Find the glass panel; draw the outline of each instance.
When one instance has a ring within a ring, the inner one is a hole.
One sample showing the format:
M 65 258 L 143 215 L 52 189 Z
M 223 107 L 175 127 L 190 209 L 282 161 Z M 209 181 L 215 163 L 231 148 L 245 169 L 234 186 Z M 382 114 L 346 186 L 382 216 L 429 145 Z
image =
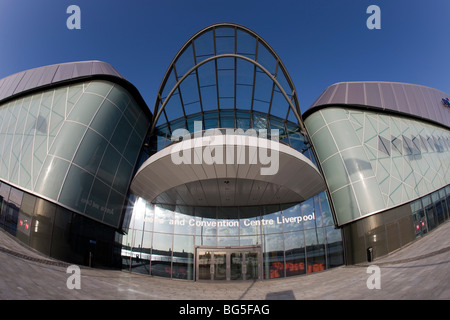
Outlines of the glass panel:
M 171 277 L 172 243 L 173 234 L 168 234 L 154 233 L 153 237 L 153 246 L 151 260 L 151 274 L 154 275 L 164 277 Z
M 48 156 L 46 160 L 39 178 L 36 185 L 35 191 L 56 201 L 68 168 L 69 163 L 61 159 Z
M 245 278 L 245 280 L 257 280 L 259 275 L 258 266 L 258 253 L 256 252 L 246 252 L 244 253 L 245 257 L 245 267 L 243 271 Z
M 200 252 L 198 258 L 198 273 L 199 271 L 198 278 L 200 280 L 211 280 L 212 260 L 212 253 L 208 251 L 209 252 Z
M 237 29 L 237 52 L 238 54 L 246 56 L 252 59 L 256 58 L 255 57 L 256 47 L 256 40 L 254 36 L 245 31 Z
M 321 227 L 317 229 L 305 230 L 305 244 L 307 252 L 307 273 L 315 272 L 325 270 L 325 250 L 324 246 L 323 231 Z
M 243 268 L 243 259 L 244 253 L 242 252 L 232 252 L 230 256 L 230 264 L 231 262 L 230 269 L 230 280 L 244 280 L 243 273 L 245 268 L 247 267 Z
M 284 277 L 284 253 L 283 234 L 275 234 L 271 235 L 264 235 L 264 270 L 265 278 L 268 279 Z
M 323 162 L 322 166 L 329 190 L 333 192 L 338 189 L 349 184 L 350 183 L 348 175 L 345 167 L 339 154 L 337 154 L 327 159 L 325 162 Z
M 227 267 L 226 258 L 226 252 L 214 252 L 214 261 L 213 259 L 214 266 L 214 270 L 213 279 L 216 280 L 227 280 L 226 277 L 226 271 Z
M 219 32 L 220 29 L 217 29 L 216 34 L 216 54 L 234 53 L 235 52 L 234 43 L 235 45 L 234 30 L 230 30 L 226 36 L 223 32 Z
M 175 235 L 174 238 L 173 256 L 172 271 L 172 278 L 184 279 L 193 280 L 194 251 L 194 236 L 187 236 Z
M 327 256 L 328 268 L 336 267 L 344 264 L 343 253 L 343 244 L 341 236 L 341 229 L 336 229 L 332 226 L 325 228 L 326 238 L 327 248 L 326 246 Z
M 124 156 L 131 164 L 135 164 L 136 161 L 141 148 L 142 143 L 142 139 L 137 135 L 136 131 L 133 130 L 128 141 L 124 154 Z
M 91 186 L 93 180 L 93 176 L 81 169 L 73 165 L 72 165 L 69 170 L 68 174 L 64 182 L 61 193 L 59 199 L 61 203 L 77 210 L 83 212 L 86 204 L 88 200 L 88 196 Z
M 85 210 L 85 213 L 96 219 L 101 220 L 103 219 L 103 216 L 106 210 L 106 203 L 109 195 L 110 189 L 109 187 L 99 180 L 95 178 L 92 188 Z
M 305 260 L 305 248 L 304 243 L 303 232 L 290 232 L 285 234 L 285 244 L 286 266 L 286 276 L 290 276 L 302 274 L 306 273 Z
M 127 192 L 129 182 L 132 174 L 133 168 L 129 163 L 122 158 L 117 171 L 113 186 L 116 190 L 124 194 Z
M 93 174 L 97 172 L 98 167 L 103 156 L 107 143 L 107 141 L 98 134 L 93 131 L 88 129 L 77 151 L 74 159 L 74 163 L 75 163 L 89 172 Z
M 103 158 L 99 169 L 96 176 L 106 183 L 111 185 L 114 180 L 115 174 L 116 174 L 116 170 L 120 162 L 121 157 L 119 153 L 115 149 L 112 145 L 108 145 L 105 154 Z
M 68 120 L 74 121 L 75 122 L 79 122 L 88 125 L 99 107 L 104 99 L 104 98 L 94 94 L 84 93 L 80 98 L 68 116 Z
M 112 84 L 108 82 L 100 81 L 94 81 L 90 83 L 89 83 L 85 91 L 86 92 L 96 93 L 102 96 L 106 96 L 111 89 L 112 88 Z
M 99 133 L 109 141 L 114 130 L 121 116 L 122 112 L 114 105 L 109 101 L 105 100 L 99 110 L 91 124 L 91 128 L 95 130 Z
M 267 221 L 266 223 L 262 222 L 262 229 L 264 234 L 273 233 L 278 233 L 282 232 L 282 223 L 278 223 L 283 220 L 282 219 L 280 208 L 279 206 L 275 205 L 265 206 L 265 212 L 270 212 L 270 213 L 263 216 L 262 219 Z
M 130 133 L 132 129 L 131 125 L 129 123 L 125 117 L 123 116 L 116 128 L 116 129 L 110 142 L 120 153 L 123 153 L 124 149 L 127 144 Z
M 124 111 L 129 102 L 130 98 L 126 91 L 121 87 L 116 85 L 110 92 L 107 97 L 110 101 L 114 103 L 121 111 Z
M 266 69 L 273 75 L 275 74 L 275 71 L 277 63 L 274 56 L 269 52 L 268 48 L 260 41 L 259 40 L 258 45 L 257 61 Z
M 72 122 L 65 122 L 62 127 L 60 132 L 56 138 L 55 141 L 50 150 L 50 153 L 63 158 L 69 161 L 72 161 L 73 157 L 83 135 L 86 130 L 86 127 Z
M 284 221 L 288 223 L 284 223 L 284 232 L 299 230 L 303 230 L 303 220 L 302 213 L 300 208 L 301 204 L 297 204 L 297 205 L 286 208 L 288 209 L 283 209 L 283 221 Z
M 257 69 L 255 81 L 255 85 L 253 105 L 253 109 L 259 111 L 266 113 L 268 112 L 273 86 L 272 80 L 261 70 L 258 67 Z
M 198 63 L 207 58 L 213 55 L 214 55 L 214 48 L 213 31 L 211 30 L 204 33 L 194 40 L 196 58 L 197 62 Z
M 178 58 L 175 64 L 175 67 L 178 78 L 179 79 L 194 66 L 194 62 L 193 49 L 191 44 L 185 48 L 185 49 Z

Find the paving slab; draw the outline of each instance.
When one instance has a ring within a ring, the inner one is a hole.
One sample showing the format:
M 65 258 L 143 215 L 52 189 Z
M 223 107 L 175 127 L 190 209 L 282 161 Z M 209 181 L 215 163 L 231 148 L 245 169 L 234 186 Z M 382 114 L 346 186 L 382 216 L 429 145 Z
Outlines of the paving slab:
M 118 270 L 106 270 L 84 267 L 80 267 L 78 283 L 73 272 L 68 270 L 69 264 L 47 257 L 18 242 L 3 230 L 0 231 L 0 299 L 5 300 L 183 300 L 315 300 L 389 300 L 395 299 L 420 300 L 450 300 L 450 220 L 422 238 L 395 252 L 367 264 L 340 267 L 306 275 L 281 279 L 244 282 L 212 283 L 165 279 Z

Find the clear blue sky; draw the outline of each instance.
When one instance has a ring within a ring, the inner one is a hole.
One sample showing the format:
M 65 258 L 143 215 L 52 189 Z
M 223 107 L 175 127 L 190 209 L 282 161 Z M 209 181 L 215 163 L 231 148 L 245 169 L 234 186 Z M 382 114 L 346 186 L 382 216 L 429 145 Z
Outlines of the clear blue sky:
M 287 0 L 268 1 L 264 0 L 146 0 L 69 0 L 0 0 L 0 78 L 28 69 L 56 63 L 94 59 L 108 62 L 137 87 L 152 111 L 159 85 L 170 62 L 181 46 L 195 33 L 205 27 L 218 22 L 234 22 L 250 28 L 267 41 L 282 59 L 293 80 L 299 95 L 302 113 L 308 108 L 326 87 L 336 82 L 373 80 L 406 82 L 425 85 L 450 93 L 450 0 Z M 66 26 L 67 15 L 66 10 L 71 3 L 81 7 L 81 30 L 69 30 Z M 367 15 L 366 10 L 373 3 L 381 8 L 381 30 L 369 30 L 366 26 Z

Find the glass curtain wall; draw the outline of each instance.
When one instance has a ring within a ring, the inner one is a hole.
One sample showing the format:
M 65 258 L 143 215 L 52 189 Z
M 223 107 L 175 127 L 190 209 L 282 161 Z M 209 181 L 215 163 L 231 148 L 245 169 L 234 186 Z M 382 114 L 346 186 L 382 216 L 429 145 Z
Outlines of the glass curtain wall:
M 413 216 L 414 226 L 414 230 L 416 238 L 421 237 L 447 220 L 450 216 L 450 185 L 443 188 L 416 200 L 411 203 L 411 208 Z
M 165 277 L 190 280 L 194 280 L 194 259 L 196 246 L 239 246 L 258 245 L 262 247 L 263 257 L 263 278 L 268 279 L 293 276 L 320 271 L 344 264 L 341 231 L 335 228 L 325 192 L 323 192 L 306 201 L 295 204 L 243 207 L 197 207 L 158 205 L 149 204 L 141 198 L 130 198 L 131 219 L 127 233 L 123 238 L 122 268 L 134 272 Z
M 7 232 L 25 244 L 50 257 L 71 263 L 96 267 L 109 267 L 120 268 L 120 244 L 117 240 L 115 229 L 73 212 L 56 204 L 23 191 L 3 182 L 0 182 L 0 227 Z

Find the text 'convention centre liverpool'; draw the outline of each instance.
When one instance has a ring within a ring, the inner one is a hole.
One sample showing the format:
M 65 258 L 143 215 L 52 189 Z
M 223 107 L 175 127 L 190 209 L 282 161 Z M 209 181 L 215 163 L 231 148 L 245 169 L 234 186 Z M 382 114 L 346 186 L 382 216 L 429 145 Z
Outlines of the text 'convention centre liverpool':
M 110 267 L 154 276 L 195 281 L 263 280 L 309 274 L 340 266 L 367 262 L 392 252 L 423 236 L 448 219 L 450 210 L 450 94 L 421 85 L 387 82 L 345 82 L 329 85 L 305 113 L 301 114 L 298 93 L 283 63 L 273 49 L 258 34 L 241 25 L 222 23 L 210 26 L 193 35 L 176 54 L 161 82 L 154 107 L 150 108 L 135 87 L 109 64 L 99 61 L 72 62 L 41 67 L 17 73 L 0 80 L 0 227 L 18 240 L 50 257 L 75 264 L 97 267 Z

